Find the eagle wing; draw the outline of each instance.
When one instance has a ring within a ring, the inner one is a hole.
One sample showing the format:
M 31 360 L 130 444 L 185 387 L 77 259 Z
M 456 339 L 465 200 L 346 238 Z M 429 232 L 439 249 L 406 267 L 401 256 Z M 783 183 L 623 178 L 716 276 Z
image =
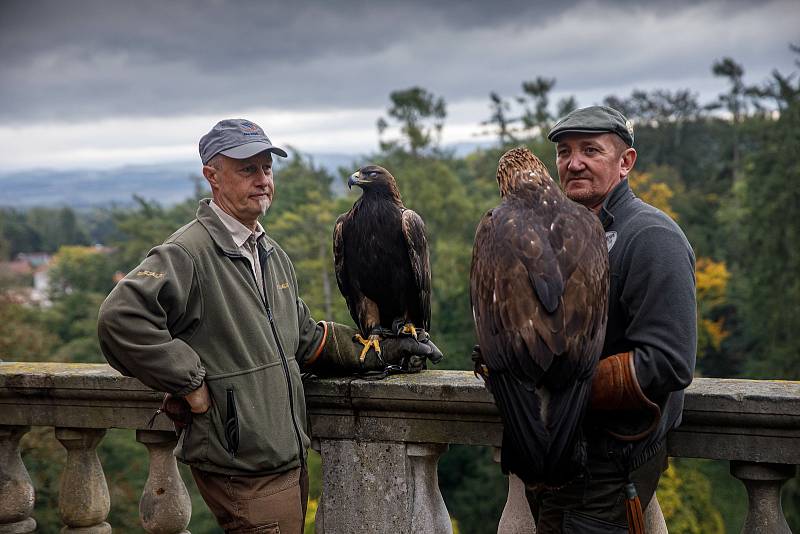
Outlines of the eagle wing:
M 360 320 L 359 322 L 357 303 L 363 296 L 350 282 L 350 274 L 348 271 L 344 244 L 343 229 L 350 217 L 350 212 L 346 212 L 338 217 L 334 225 L 333 238 L 334 268 L 338 287 L 346 302 L 349 312 L 355 323 L 363 330 Z
M 426 330 L 430 330 L 430 320 L 431 310 L 430 306 L 431 290 L 431 274 L 427 240 L 422 218 L 412 210 L 406 208 L 402 214 L 402 232 L 406 243 L 414 281 L 416 286 L 417 302 L 418 310 L 411 310 L 413 315 L 422 323 L 418 325 Z
M 604 328 L 605 304 L 607 297 L 607 274 L 604 283 L 595 283 L 592 278 L 607 260 L 603 258 L 600 249 L 587 243 L 605 244 L 587 213 L 580 213 L 577 208 L 551 218 L 511 202 L 505 202 L 484 216 L 476 233 L 471 274 L 471 297 L 479 343 L 490 370 L 507 370 L 519 379 L 533 386 L 539 386 L 547 373 L 547 382 L 561 383 L 591 370 L 603 340 L 602 336 L 590 335 L 600 326 Z

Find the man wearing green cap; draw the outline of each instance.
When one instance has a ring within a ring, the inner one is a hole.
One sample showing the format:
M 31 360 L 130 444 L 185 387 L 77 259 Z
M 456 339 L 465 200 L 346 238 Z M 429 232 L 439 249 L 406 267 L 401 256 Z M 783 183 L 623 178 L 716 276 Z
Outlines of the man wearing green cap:
M 664 213 L 636 197 L 626 180 L 637 159 L 632 125 L 619 111 L 601 105 L 575 110 L 557 122 L 547 136 L 556 144 L 556 162 L 562 187 L 569 198 L 596 213 L 604 227 L 609 256 L 610 280 L 607 333 L 593 384 L 585 431 L 588 443 L 587 473 L 567 486 L 528 494 L 540 533 L 643 532 L 642 512 L 653 497 L 660 476 L 667 464 L 665 443 L 667 433 L 680 424 L 685 390 L 692 380 L 696 354 L 696 312 L 693 250 L 679 227 Z
M 226 532 L 302 532 L 308 491 L 306 453 L 310 442 L 300 370 L 318 373 L 347 373 L 384 370 L 389 364 L 407 371 L 421 370 L 427 357 L 437 362 L 442 355 L 425 334 L 381 340 L 382 354 L 370 352 L 360 361 L 361 344 L 352 342 L 356 329 L 330 322 L 315 322 L 300 296 L 294 269 L 286 253 L 268 236 L 258 220 L 270 207 L 274 191 L 272 156 L 287 157 L 286 151 L 273 145 L 258 124 L 242 119 L 221 120 L 199 143 L 203 173 L 211 188 L 213 198 L 201 200 L 196 218 L 149 252 L 146 258 L 115 287 L 101 307 L 97 329 L 102 350 L 112 367 L 167 395 L 163 408 L 181 430 L 175 455 L 190 466 L 200 493 Z

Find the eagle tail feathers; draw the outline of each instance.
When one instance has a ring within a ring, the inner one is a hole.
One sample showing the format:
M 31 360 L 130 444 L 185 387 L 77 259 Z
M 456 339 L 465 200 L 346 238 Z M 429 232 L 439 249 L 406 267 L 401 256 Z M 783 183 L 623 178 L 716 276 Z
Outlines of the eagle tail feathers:
M 504 423 L 504 430 L 501 457 L 502 471 L 516 473 L 527 485 L 543 484 L 548 487 L 561 487 L 585 471 L 587 453 L 586 442 L 582 430 L 582 423 L 589 392 L 590 383 L 578 382 L 572 387 L 557 391 L 546 390 L 546 395 L 540 387 L 531 392 L 528 384 L 524 384 L 506 373 L 491 373 L 490 378 L 492 392 Z

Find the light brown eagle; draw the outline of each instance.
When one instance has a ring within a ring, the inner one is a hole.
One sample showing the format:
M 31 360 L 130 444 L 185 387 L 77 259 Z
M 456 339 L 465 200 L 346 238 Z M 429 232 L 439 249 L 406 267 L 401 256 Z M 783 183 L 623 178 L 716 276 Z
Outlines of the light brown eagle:
M 507 151 L 500 160 L 496 176 L 502 199 L 498 206 L 485 214 L 476 231 L 471 271 L 471 300 L 480 351 L 488 370 L 487 384 L 494 397 L 504 423 L 501 463 L 504 472 L 514 472 L 526 483 L 557 487 L 575 477 L 584 465 L 586 454 L 581 425 L 589 397 L 593 373 L 603 345 L 606 323 L 609 274 L 604 232 L 598 218 L 584 207 L 568 199 L 549 175 L 544 165 L 526 147 Z

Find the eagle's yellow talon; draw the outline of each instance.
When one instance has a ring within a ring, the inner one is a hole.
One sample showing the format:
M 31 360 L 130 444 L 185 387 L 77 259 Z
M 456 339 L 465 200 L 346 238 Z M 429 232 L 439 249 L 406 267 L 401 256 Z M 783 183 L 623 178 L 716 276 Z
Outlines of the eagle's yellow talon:
M 406 323 L 403 328 L 402 333 L 408 334 L 412 335 L 415 339 L 419 336 L 417 336 L 417 331 L 413 324 L 411 323 Z
M 379 336 L 375 335 L 370 335 L 366 340 L 359 334 L 354 335 L 354 340 L 359 342 L 364 346 L 360 354 L 359 360 L 362 365 L 365 361 L 366 356 L 370 348 L 374 348 L 375 352 L 380 355 L 381 349 L 379 342 Z

